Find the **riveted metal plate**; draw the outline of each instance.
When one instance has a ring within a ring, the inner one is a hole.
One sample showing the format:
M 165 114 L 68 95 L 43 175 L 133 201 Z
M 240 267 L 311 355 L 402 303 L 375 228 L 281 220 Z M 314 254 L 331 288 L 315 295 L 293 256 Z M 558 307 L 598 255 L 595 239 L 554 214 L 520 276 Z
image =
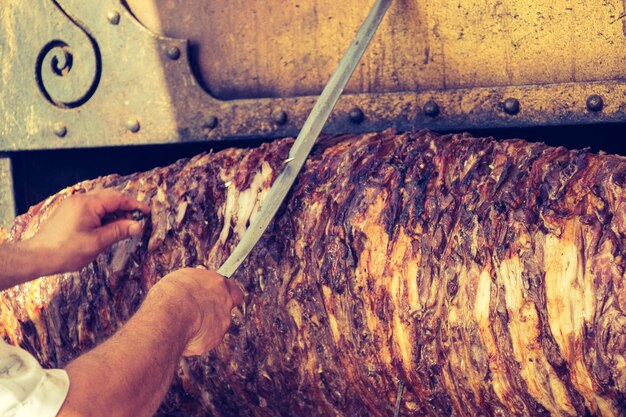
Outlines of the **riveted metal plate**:
M 283 11 L 277 1 L 247 8 L 248 2 L 187 3 L 172 1 L 184 16 L 181 28 L 200 24 L 212 29 L 212 38 L 190 33 L 191 42 L 155 33 L 188 35 L 171 26 L 169 2 L 149 1 L 162 26 L 158 28 L 136 7 L 131 14 L 123 1 L 36 0 L 35 4 L 18 0 L 6 0 L 0 10 L 0 59 L 0 147 L 1 151 L 168 143 L 194 141 L 295 136 L 311 109 L 327 75 L 348 42 L 361 17 L 341 12 L 344 3 L 347 10 L 368 9 L 356 1 L 341 2 L 319 1 L 317 12 L 305 4 L 306 14 Z M 395 1 L 347 94 L 341 98 L 325 129 L 327 133 L 375 131 L 392 126 L 402 130 L 424 127 L 439 130 L 626 122 L 626 76 L 622 2 L 608 1 L 585 14 L 590 5 L 559 0 L 549 7 L 525 0 L 506 6 L 494 0 L 478 5 L 444 4 L 440 0 L 418 3 Z M 293 26 L 263 25 L 241 26 L 252 9 L 260 20 L 271 18 L 264 9 L 273 10 L 273 19 L 289 22 L 288 13 L 293 13 L 293 25 L 312 29 L 301 36 L 293 36 Z M 290 67 L 272 78 L 268 75 L 280 68 L 281 64 L 302 62 L 302 82 L 295 80 L 298 71 Z M 264 71 L 258 56 L 277 59 Z M 337 28 L 319 19 L 323 15 L 341 21 Z M 259 43 L 274 36 L 281 48 Z M 231 12 L 226 19 L 226 12 L 241 9 L 241 19 Z M 594 31 L 571 26 L 572 22 Z M 320 70 L 311 77 L 313 67 Z M 569 43 L 561 38 L 571 36 Z

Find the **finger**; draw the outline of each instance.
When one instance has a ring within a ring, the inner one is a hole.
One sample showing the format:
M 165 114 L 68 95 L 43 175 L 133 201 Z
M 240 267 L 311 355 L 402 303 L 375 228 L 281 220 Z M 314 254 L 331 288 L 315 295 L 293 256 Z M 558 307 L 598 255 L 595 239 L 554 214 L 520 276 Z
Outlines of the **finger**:
M 139 210 L 145 213 L 150 213 L 150 207 L 145 203 L 137 200 L 124 193 L 110 189 L 106 189 L 103 195 L 103 204 L 109 213 L 119 210 L 130 211 L 135 210 Z
M 122 219 L 110 223 L 94 230 L 98 244 L 102 250 L 119 241 L 130 237 L 135 236 L 141 232 L 142 228 L 138 222 L 131 220 Z
M 228 278 L 225 282 L 230 295 L 235 305 L 241 305 L 244 299 L 244 294 L 235 281 L 229 280 Z
M 100 217 L 102 217 L 106 214 L 115 212 L 120 210 L 129 211 L 137 209 L 145 213 L 149 213 L 150 209 L 146 204 L 118 191 L 111 189 L 104 189 L 94 191 L 88 194 L 89 200 Z
M 208 271 L 210 275 L 212 275 L 215 279 L 219 279 L 223 280 L 234 304 L 235 305 L 239 305 L 243 302 L 244 294 L 238 285 L 235 281 L 227 278 L 215 271 Z
M 183 351 L 182 356 L 186 357 L 199 356 L 203 354 L 203 352 L 191 348 L 187 348 Z

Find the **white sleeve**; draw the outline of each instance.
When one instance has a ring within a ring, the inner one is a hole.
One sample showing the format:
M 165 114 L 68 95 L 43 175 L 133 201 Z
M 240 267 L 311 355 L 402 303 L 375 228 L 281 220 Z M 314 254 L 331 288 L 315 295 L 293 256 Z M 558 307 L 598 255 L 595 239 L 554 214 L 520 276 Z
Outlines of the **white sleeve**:
M 69 387 L 69 379 L 67 373 L 63 370 L 57 369 L 49 370 L 43 369 L 35 358 L 24 350 L 7 344 L 0 337 L 0 417 L 55 417 L 66 398 Z

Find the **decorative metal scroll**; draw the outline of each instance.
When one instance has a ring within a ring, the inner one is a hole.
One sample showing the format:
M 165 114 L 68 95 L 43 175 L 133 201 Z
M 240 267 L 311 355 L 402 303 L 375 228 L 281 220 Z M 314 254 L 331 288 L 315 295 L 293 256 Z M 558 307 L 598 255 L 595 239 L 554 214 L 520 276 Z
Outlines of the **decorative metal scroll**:
M 35 72 L 39 89 L 43 95 L 51 104 L 63 108 L 75 108 L 87 101 L 93 94 L 97 88 L 101 70 L 101 57 L 96 43 L 89 35 L 86 29 L 68 15 L 56 1 L 50 2 L 56 9 L 56 16 L 75 26 L 74 31 L 51 34 L 52 39 L 42 47 L 37 58 Z M 63 40 L 66 36 L 70 36 L 68 40 Z

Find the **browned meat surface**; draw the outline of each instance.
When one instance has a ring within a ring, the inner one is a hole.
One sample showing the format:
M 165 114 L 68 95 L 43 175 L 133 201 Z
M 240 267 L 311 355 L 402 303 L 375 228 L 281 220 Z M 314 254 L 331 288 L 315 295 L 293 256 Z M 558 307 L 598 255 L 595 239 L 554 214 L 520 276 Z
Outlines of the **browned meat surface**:
M 403 134 L 387 133 L 332 138 L 317 147 L 278 215 L 235 278 L 248 290 L 245 308 L 238 312 L 225 342 L 207 356 L 195 358 L 182 365 L 159 414 L 173 416 L 391 416 L 402 383 L 400 416 L 626 416 L 626 292 L 625 284 L 626 188 L 626 158 L 550 147 L 518 140 L 502 141 L 458 135 L 444 137 L 426 132 Z M 14 222 L 11 239 L 28 237 L 66 195 L 100 187 L 113 187 L 149 202 L 153 210 L 143 236 L 117 245 L 79 273 L 43 278 L 1 294 L 2 331 L 7 339 L 29 349 L 47 366 L 61 366 L 112 334 L 135 311 L 149 287 L 170 270 L 201 263 L 217 269 L 240 238 L 288 153 L 291 140 L 282 140 L 250 150 L 234 149 L 202 155 L 166 167 L 125 177 L 111 176 L 85 182 L 59 193 Z

